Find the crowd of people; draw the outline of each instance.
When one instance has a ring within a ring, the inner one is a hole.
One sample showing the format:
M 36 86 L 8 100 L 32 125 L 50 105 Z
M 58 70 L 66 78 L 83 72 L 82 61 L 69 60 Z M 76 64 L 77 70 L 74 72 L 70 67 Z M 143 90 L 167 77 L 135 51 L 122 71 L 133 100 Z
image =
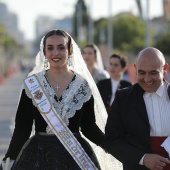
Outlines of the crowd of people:
M 37 55 L 35 60 L 36 65 L 25 79 L 15 119 L 15 125 L 9 147 L 2 161 L 0 170 L 82 170 L 109 170 L 113 169 L 113 159 L 122 163 L 123 170 L 170 170 L 170 100 L 169 102 L 170 88 L 169 84 L 164 78 L 168 69 L 168 65 L 165 60 L 164 55 L 157 48 L 149 47 L 141 50 L 137 56 L 134 66 L 136 70 L 137 81 L 135 84 L 123 79 L 123 75 L 127 70 L 128 58 L 121 54 L 114 53 L 109 58 L 109 67 L 105 68 L 99 48 L 94 44 L 88 44 L 81 50 L 71 36 L 63 30 L 50 30 L 42 39 L 40 43 L 40 50 Z M 34 125 L 35 134 L 31 137 L 33 123 Z

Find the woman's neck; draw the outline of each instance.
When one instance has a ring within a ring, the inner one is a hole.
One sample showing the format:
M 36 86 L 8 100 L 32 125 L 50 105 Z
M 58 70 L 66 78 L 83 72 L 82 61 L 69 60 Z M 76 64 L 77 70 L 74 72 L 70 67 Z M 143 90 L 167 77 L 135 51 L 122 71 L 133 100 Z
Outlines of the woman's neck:
M 92 73 L 94 69 L 94 65 L 91 65 L 87 66 L 87 67 L 90 73 Z
M 46 74 L 47 74 L 48 77 L 55 79 L 62 79 L 64 77 L 68 77 L 66 76 L 70 77 L 68 76 L 73 74 L 73 72 L 71 70 L 67 69 L 61 69 L 63 70 L 59 69 L 61 70 L 53 69 L 49 69 Z

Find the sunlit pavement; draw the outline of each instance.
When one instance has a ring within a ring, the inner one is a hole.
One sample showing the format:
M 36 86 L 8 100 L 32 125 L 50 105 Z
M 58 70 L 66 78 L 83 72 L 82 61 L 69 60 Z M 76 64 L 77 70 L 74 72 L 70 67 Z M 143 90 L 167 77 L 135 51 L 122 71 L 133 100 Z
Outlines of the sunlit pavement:
M 11 137 L 12 134 L 10 130 L 10 125 L 15 116 L 18 102 L 19 97 L 22 86 L 23 79 L 26 77 L 26 73 L 18 72 L 13 75 L 5 80 L 1 85 L 0 83 L 0 163 L 8 147 Z

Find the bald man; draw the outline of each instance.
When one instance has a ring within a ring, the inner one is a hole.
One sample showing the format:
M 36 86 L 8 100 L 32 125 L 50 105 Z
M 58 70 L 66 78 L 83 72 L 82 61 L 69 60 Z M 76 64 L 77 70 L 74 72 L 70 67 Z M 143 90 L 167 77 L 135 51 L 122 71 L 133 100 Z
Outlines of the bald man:
M 137 77 L 137 83 L 125 89 L 122 89 L 116 92 L 115 99 L 111 107 L 110 114 L 109 113 L 105 131 L 105 140 L 106 150 L 123 164 L 123 170 L 149 170 L 147 169 L 156 170 L 170 170 L 170 162 L 169 157 L 170 153 L 167 152 L 165 148 L 161 146 L 164 141 L 168 142 L 167 141 L 169 135 L 170 137 L 170 101 L 169 97 L 170 93 L 170 86 L 164 79 L 164 74 L 167 72 L 168 66 L 162 53 L 156 48 L 149 47 L 144 49 L 138 54 L 135 65 Z

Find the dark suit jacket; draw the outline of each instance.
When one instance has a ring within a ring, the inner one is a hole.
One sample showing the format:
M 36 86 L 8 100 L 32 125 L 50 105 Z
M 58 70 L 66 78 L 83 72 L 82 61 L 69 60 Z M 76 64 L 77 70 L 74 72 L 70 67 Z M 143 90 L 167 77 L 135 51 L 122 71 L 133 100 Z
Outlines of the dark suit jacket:
M 111 108 L 108 118 L 105 130 L 105 146 L 107 151 L 121 162 L 123 163 L 124 170 L 147 170 L 146 166 L 139 165 L 139 162 L 145 153 L 151 153 L 150 144 L 150 128 L 149 121 L 146 108 L 143 97 L 144 92 L 138 83 L 132 86 L 125 89 L 120 90 L 116 92 L 116 96 Z M 170 92 L 168 83 L 167 85 L 168 93 Z
M 97 85 L 98 88 L 103 101 L 106 108 L 107 112 L 109 112 L 110 102 L 112 95 L 112 90 L 111 79 L 106 79 L 99 81 Z M 121 80 L 119 84 L 117 89 L 121 89 L 132 85 L 131 83 L 125 80 Z

